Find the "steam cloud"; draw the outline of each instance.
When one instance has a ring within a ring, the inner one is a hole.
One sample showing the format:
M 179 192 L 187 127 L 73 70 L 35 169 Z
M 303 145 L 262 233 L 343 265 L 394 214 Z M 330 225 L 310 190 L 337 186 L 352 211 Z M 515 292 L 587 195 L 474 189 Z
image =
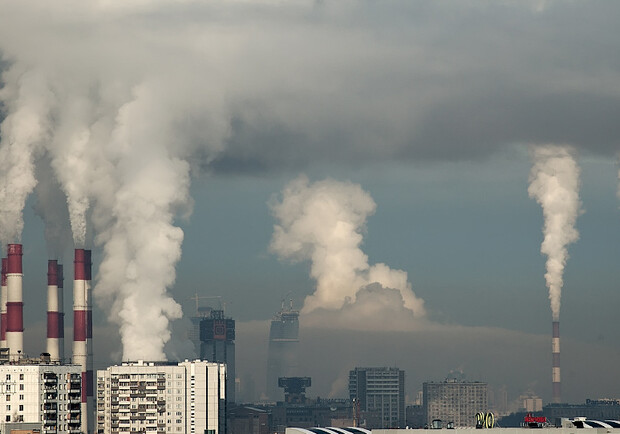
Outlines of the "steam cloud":
M 530 177 L 529 196 L 537 201 L 543 209 L 544 221 L 543 233 L 544 237 L 541 247 L 541 252 L 547 256 L 545 280 L 549 291 L 553 320 L 559 320 L 563 273 L 568 257 L 567 246 L 578 240 L 579 234 L 575 227 L 576 220 L 580 212 L 581 204 L 579 198 L 580 170 L 568 147 L 552 145 L 534 147 L 531 153 L 533 161 Z
M 333 310 L 343 309 L 349 312 L 357 306 L 366 314 L 381 305 L 403 305 L 417 317 L 425 316 L 424 301 L 416 297 L 412 290 L 405 271 L 391 269 L 384 264 L 369 265 L 368 258 L 360 248 L 363 238 L 362 234 L 368 216 L 374 213 L 376 206 L 371 196 L 356 184 L 327 179 L 310 184 L 306 176 L 300 176 L 285 187 L 280 201 L 274 201 L 271 205 L 272 212 L 278 222 L 275 226 L 270 248 L 282 259 L 311 260 L 311 277 L 316 280 L 316 291 L 305 299 L 302 313 L 309 313 L 318 309 Z
M 47 160 L 66 198 L 74 244 L 79 247 L 93 240 L 104 252 L 94 295 L 124 332 L 125 357 L 160 358 L 169 320 L 181 313 L 165 289 L 171 285 L 183 235 L 174 223 L 178 213 L 187 215 L 192 206 L 187 191 L 191 172 L 213 160 L 218 171 L 297 169 L 316 161 L 340 162 L 467 158 L 491 153 L 506 144 L 553 137 L 606 156 L 617 149 L 617 102 L 613 94 L 591 86 L 591 76 L 609 77 L 609 62 L 586 62 L 606 46 L 599 59 L 614 59 L 615 22 L 595 18 L 614 16 L 615 4 L 600 8 L 551 5 L 563 12 L 531 20 L 528 5 L 519 2 L 485 11 L 489 19 L 480 20 L 479 5 L 462 3 L 455 15 L 452 3 L 398 1 L 387 6 L 362 2 L 271 1 L 181 2 L 163 0 L 147 1 L 8 0 L 0 2 L 0 62 L 1 73 L 0 111 L 0 242 L 19 242 L 23 227 L 22 211 L 40 176 L 34 162 Z M 362 255 L 346 265 L 360 286 L 380 280 L 387 288 L 399 288 L 408 307 L 422 305 L 407 290 L 406 274 L 379 264 L 370 267 L 355 242 L 348 250 Z M 599 25 L 581 38 L 579 53 L 572 48 L 573 29 L 565 23 L 590 15 Z M 556 37 L 552 48 L 556 56 L 540 56 L 540 46 L 518 36 L 524 31 L 536 35 L 550 29 Z M 492 56 L 478 38 L 486 33 L 501 37 Z M 137 311 L 137 296 L 147 296 L 153 309 L 145 314 L 152 326 Z M 544 114 L 553 113 L 553 122 L 540 123 L 540 113 L 530 109 L 542 96 Z M 41 212 L 49 226 L 62 227 L 55 219 L 61 212 Z M 311 300 L 333 307 L 322 289 Z M 335 306 L 357 293 L 351 288 L 336 297 Z M 564 77 L 549 91 L 548 78 L 559 73 Z M 448 37 L 456 26 L 464 30 L 459 38 Z M 131 350 L 138 340 L 151 350 Z M 527 67 L 535 61 L 539 75 Z M 597 83 L 614 83 L 615 76 Z M 39 203 L 55 203 L 43 196 Z M 455 20 L 445 20 L 447 10 Z M 498 100 L 496 89 L 505 89 Z
M 221 148 L 229 129 L 226 107 L 214 82 L 205 79 L 208 61 L 199 52 L 201 47 L 184 46 L 178 53 L 164 56 L 169 38 L 128 38 L 117 35 L 116 26 L 108 23 L 124 11 L 111 5 L 62 3 L 72 14 L 60 13 L 59 4 L 51 6 L 28 1 L 18 5 L 9 2 L 0 7 L 0 16 L 13 18 L 0 22 L 0 50 L 8 60 L 9 67 L 3 72 L 0 99 L 6 113 L 0 132 L 0 239 L 3 244 L 20 240 L 23 227 L 23 208 L 38 179 L 57 182 L 65 195 L 67 204 L 56 205 L 68 211 L 75 245 L 83 248 L 90 229 L 103 252 L 94 292 L 98 302 L 109 311 L 110 320 L 119 326 L 123 347 L 123 359 L 161 360 L 165 358 L 164 347 L 170 337 L 169 322 L 182 316 L 181 308 L 167 292 L 175 280 L 175 266 L 181 256 L 183 231 L 174 224 L 177 217 L 190 215 L 192 204 L 189 194 L 191 160 L 200 163 L 210 160 Z M 62 226 L 57 220 L 67 216 L 48 208 L 55 206 L 51 188 L 38 188 L 38 213 L 46 219 L 47 234 Z M 51 56 L 38 44 L 30 44 L 27 38 L 16 40 L 14 35 L 24 33 L 28 29 L 55 50 Z M 33 13 L 54 15 L 53 23 L 34 29 L 32 23 L 50 21 L 27 16 Z M 100 30 L 84 33 L 82 20 L 89 22 Z M 83 60 L 84 53 L 99 49 L 98 55 Z M 56 243 L 62 237 L 55 233 L 47 242 Z M 184 59 L 172 63 L 174 54 Z M 138 25 L 133 27 L 136 32 L 145 31 Z

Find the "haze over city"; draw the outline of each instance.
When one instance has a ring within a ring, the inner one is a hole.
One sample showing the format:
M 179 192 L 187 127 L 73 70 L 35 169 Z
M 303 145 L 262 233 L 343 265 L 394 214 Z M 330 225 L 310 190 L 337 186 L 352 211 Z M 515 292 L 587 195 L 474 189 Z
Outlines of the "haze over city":
M 454 368 L 497 389 L 505 385 L 512 399 L 528 390 L 551 400 L 551 320 L 562 323 L 563 401 L 619 396 L 620 380 L 613 372 L 620 361 L 618 266 L 620 259 L 620 221 L 617 162 L 620 139 L 620 66 L 617 51 L 620 4 L 561 1 L 385 1 L 94 1 L 8 1 L 0 3 L 1 136 L 0 149 L 0 242 L 24 244 L 24 315 L 27 353 L 39 354 L 45 337 L 45 275 L 47 258 L 57 258 L 70 265 L 74 246 L 93 248 L 95 368 L 135 358 L 181 360 L 196 355 L 187 333 L 196 304 L 191 297 L 220 297 L 227 315 L 237 319 L 237 367 L 242 399 L 259 399 L 264 384 L 269 319 L 288 298 L 300 309 L 300 374 L 313 377 L 312 396 L 344 397 L 348 370 L 361 365 L 397 366 L 407 372 L 407 393 L 412 400 L 424 380 L 441 380 Z

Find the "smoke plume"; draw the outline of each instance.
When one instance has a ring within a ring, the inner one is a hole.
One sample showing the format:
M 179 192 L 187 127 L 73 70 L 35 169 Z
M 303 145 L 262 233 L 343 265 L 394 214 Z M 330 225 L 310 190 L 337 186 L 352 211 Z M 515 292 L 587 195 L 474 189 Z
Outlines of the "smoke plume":
M 576 220 L 580 212 L 581 204 L 579 198 L 580 170 L 569 148 L 555 145 L 533 147 L 531 151 L 533 166 L 530 173 L 528 195 L 537 201 L 543 209 L 544 221 L 543 233 L 544 237 L 541 247 L 541 252 L 547 256 L 545 279 L 549 292 L 552 314 L 555 321 L 559 320 L 561 295 L 563 283 L 563 273 L 568 257 L 567 246 L 578 240 L 579 234 L 575 227 Z
M 36 155 L 42 148 L 49 136 L 49 101 L 52 97 L 47 81 L 41 73 L 14 67 L 5 74 L 5 87 L 0 90 L 0 100 L 4 102 L 8 113 L 0 127 L 0 136 L 2 140 L 0 152 L 0 240 L 3 245 L 14 242 L 20 242 L 23 228 L 23 211 L 27 197 L 33 190 L 36 184 L 34 169 L 34 162 Z
M 396 304 L 404 307 L 420 318 L 425 313 L 423 300 L 416 297 L 404 271 L 391 269 L 384 264 L 369 265 L 368 258 L 360 248 L 363 240 L 363 233 L 368 216 L 374 213 L 376 206 L 371 196 L 356 184 L 327 179 L 310 184 L 306 176 L 301 176 L 288 184 L 283 191 L 281 200 L 274 200 L 271 206 L 272 213 L 278 222 L 275 226 L 270 248 L 282 259 L 311 261 L 311 276 L 316 282 L 316 291 L 305 299 L 302 313 L 308 314 L 318 309 L 368 312 L 372 311 L 370 300 L 376 301 L 375 306 Z M 367 286 L 374 283 L 378 285 Z
M 1 125 L 0 162 L 0 239 L 5 243 L 19 240 L 23 227 L 22 209 L 38 180 L 47 182 L 50 171 L 66 197 L 74 244 L 83 248 L 90 230 L 102 254 L 94 291 L 95 298 L 109 313 L 109 319 L 119 327 L 123 346 L 123 359 L 165 359 L 164 348 L 171 335 L 169 322 L 182 316 L 181 308 L 168 292 L 175 280 L 175 267 L 181 256 L 183 231 L 176 225 L 178 218 L 191 214 L 192 204 L 189 193 L 191 167 L 211 160 L 222 148 L 229 129 L 229 115 L 217 80 L 207 78 L 212 65 L 201 44 L 187 44 L 193 29 L 173 24 L 164 32 L 138 18 L 148 5 L 135 3 L 126 9 L 113 2 L 80 4 L 64 0 L 52 6 L 33 0 L 20 3 L 7 2 L 0 5 L 0 17 L 12 17 L 0 21 L 0 50 L 9 61 L 1 79 L 5 84 L 0 97 L 6 116 Z M 49 206 L 54 199 L 50 189 L 39 188 L 39 206 Z M 38 209 L 50 230 L 57 223 L 51 211 Z M 34 161 L 49 162 L 36 173 Z

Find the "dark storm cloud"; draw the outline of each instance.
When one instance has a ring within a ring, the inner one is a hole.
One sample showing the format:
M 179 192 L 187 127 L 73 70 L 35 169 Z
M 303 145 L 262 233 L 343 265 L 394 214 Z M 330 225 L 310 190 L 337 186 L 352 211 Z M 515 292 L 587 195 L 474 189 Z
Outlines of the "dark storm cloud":
M 345 11 L 325 6 L 305 21 L 302 14 L 293 19 L 297 23 L 281 22 L 274 16 L 278 36 L 289 41 L 287 52 L 281 42 L 273 41 L 275 56 L 257 49 L 255 71 L 259 75 L 271 69 L 264 64 L 278 62 L 272 78 L 281 84 L 269 97 L 259 85 L 251 97 L 240 96 L 226 149 L 213 163 L 217 171 L 263 171 L 281 168 L 299 169 L 318 161 L 354 163 L 398 158 L 444 160 L 473 159 L 486 156 L 507 145 L 525 142 L 570 143 L 584 151 L 609 156 L 617 150 L 620 134 L 618 122 L 620 98 L 615 85 L 620 77 L 620 65 L 616 51 L 618 4 L 586 5 L 572 2 L 430 3 L 389 2 L 380 4 L 359 3 Z M 292 36 L 293 29 L 302 33 Z

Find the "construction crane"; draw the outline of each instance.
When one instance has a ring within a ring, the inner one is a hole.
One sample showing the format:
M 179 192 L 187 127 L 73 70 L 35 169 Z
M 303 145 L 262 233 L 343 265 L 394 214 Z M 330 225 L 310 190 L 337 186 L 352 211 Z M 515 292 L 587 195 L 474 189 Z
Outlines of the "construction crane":
M 218 301 L 219 306 L 219 310 L 225 311 L 226 302 L 222 302 L 222 296 L 199 296 L 197 292 L 196 292 L 190 299 L 195 301 L 196 310 L 196 314 L 198 317 L 199 313 L 199 300 L 212 299 L 217 299 Z

